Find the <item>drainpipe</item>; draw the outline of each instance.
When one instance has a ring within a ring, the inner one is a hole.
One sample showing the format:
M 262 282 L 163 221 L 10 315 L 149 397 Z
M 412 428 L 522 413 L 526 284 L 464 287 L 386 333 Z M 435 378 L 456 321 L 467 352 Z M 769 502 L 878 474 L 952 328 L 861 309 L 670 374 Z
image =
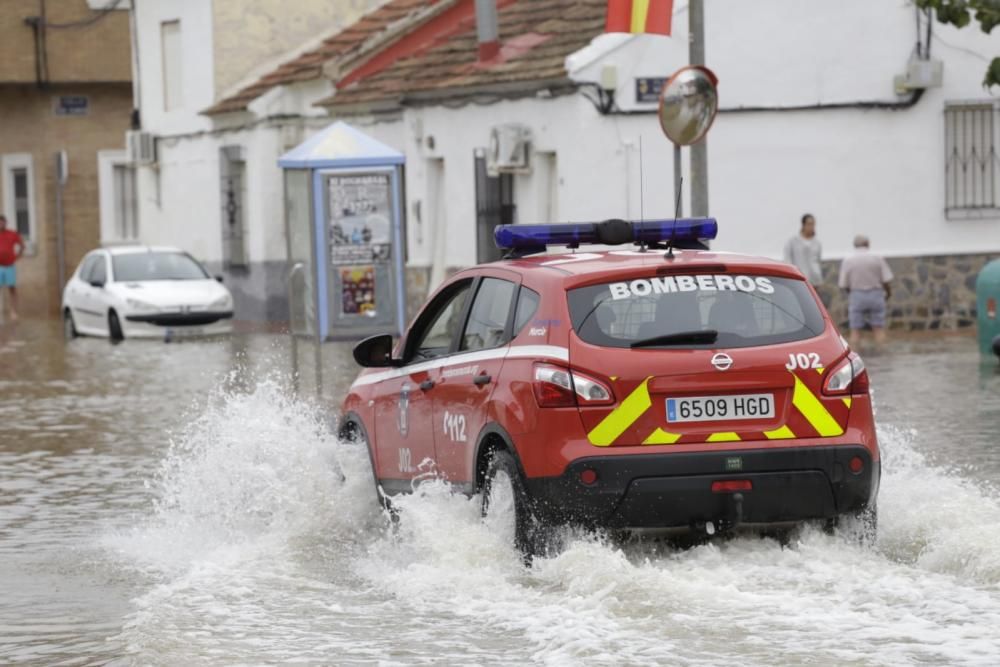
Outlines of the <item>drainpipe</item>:
M 487 62 L 496 57 L 500 50 L 497 11 L 495 0 L 475 0 L 475 8 L 478 44 L 478 61 L 482 63 Z

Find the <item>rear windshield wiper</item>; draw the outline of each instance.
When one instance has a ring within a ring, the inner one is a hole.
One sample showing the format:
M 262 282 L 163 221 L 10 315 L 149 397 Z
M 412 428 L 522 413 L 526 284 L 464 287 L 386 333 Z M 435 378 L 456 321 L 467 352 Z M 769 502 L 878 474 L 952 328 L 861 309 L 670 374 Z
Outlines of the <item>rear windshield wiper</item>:
M 709 344 L 714 342 L 718 339 L 719 332 L 715 330 L 694 330 L 661 335 L 633 342 L 630 345 L 631 348 L 693 344 Z

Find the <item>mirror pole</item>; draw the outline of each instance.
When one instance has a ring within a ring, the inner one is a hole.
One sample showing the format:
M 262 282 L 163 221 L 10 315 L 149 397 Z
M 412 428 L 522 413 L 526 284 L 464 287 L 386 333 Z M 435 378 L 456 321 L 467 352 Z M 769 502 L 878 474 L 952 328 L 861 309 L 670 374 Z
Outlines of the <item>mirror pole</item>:
M 681 146 L 677 144 L 673 144 L 673 170 L 674 192 L 674 198 L 676 203 L 675 218 L 683 217 L 682 177 L 682 150 Z
M 708 195 L 707 137 L 702 140 L 691 146 L 690 158 L 691 162 L 691 212 L 694 217 L 703 217 L 709 215 Z M 691 65 L 705 65 L 704 8 L 704 0 L 690 0 L 689 7 L 689 60 Z M 675 169 L 677 162 L 677 157 L 675 153 Z

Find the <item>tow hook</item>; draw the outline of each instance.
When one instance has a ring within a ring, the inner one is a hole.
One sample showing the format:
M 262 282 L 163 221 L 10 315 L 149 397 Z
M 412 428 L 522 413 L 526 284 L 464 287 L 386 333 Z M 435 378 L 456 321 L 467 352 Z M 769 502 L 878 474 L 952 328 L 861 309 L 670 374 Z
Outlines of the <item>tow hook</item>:
M 742 493 L 733 493 L 732 498 L 734 509 L 733 527 L 737 526 L 743 522 L 743 504 L 744 498 Z

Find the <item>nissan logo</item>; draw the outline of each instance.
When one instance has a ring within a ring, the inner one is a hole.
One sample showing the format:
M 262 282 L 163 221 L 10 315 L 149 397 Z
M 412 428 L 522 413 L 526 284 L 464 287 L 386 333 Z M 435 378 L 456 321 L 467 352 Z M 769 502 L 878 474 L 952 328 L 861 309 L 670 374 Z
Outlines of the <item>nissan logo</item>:
M 728 355 L 724 353 L 717 353 L 712 357 L 711 362 L 712 364 L 717 370 L 722 371 L 728 370 L 733 364 L 733 359 Z

